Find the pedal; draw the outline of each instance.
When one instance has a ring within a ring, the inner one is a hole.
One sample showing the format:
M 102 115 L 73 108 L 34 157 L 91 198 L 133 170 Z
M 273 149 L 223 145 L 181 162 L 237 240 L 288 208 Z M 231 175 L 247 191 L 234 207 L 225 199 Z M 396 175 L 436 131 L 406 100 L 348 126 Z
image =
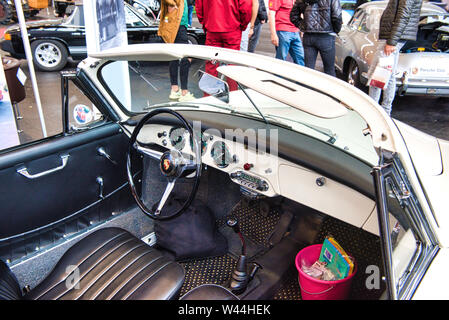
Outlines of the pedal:
M 293 219 L 293 214 L 289 211 L 287 211 L 282 214 L 278 223 L 271 234 L 269 238 L 269 243 L 271 247 L 281 241 L 284 236 L 287 232 L 290 225 Z

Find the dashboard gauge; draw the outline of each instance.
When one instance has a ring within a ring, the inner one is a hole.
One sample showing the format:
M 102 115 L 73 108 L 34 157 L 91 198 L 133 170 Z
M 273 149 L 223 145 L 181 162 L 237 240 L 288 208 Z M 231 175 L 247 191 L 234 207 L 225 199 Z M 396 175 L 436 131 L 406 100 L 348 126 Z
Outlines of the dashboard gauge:
M 186 136 L 188 133 L 186 129 L 182 128 L 172 128 L 169 133 L 169 137 L 171 144 L 174 148 L 178 150 L 182 150 L 185 146 L 186 142 Z
M 207 142 L 208 140 L 202 132 L 200 133 L 199 133 L 196 131 L 194 131 L 194 135 L 196 136 L 198 141 L 201 140 L 201 156 L 202 154 L 203 156 L 207 149 Z M 190 141 L 190 146 L 193 152 L 193 144 L 191 140 Z
M 223 168 L 227 167 L 232 161 L 232 157 L 227 146 L 224 142 L 220 141 L 217 141 L 213 143 L 211 150 L 211 156 L 218 167 Z

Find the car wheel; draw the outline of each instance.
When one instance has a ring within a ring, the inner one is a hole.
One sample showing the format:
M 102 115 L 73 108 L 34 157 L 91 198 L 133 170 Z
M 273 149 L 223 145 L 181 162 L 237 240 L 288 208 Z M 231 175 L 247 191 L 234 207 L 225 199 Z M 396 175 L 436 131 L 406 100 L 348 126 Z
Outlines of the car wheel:
M 197 39 L 193 36 L 192 35 L 188 35 L 188 43 L 191 44 L 197 45 L 198 43 Z
M 12 10 L 10 6 L 6 0 L 0 0 L 0 24 L 8 24 L 12 19 Z
M 58 41 L 50 40 L 37 40 L 32 43 L 31 46 L 33 56 L 33 60 L 36 65 L 36 67 L 43 71 L 57 71 L 61 70 L 65 66 L 67 62 L 68 52 L 66 48 L 63 44 Z
M 350 84 L 358 88 L 362 87 L 361 86 L 360 75 L 360 71 L 356 61 L 352 59 L 351 58 L 346 74 L 346 81 Z

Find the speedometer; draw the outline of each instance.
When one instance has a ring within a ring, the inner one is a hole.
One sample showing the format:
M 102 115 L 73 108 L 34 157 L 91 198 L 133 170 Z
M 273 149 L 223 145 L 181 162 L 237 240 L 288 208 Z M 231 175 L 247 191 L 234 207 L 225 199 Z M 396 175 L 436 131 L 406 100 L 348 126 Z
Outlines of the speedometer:
M 224 142 L 220 141 L 217 141 L 213 143 L 211 150 L 211 156 L 218 167 L 223 168 L 227 167 L 232 161 L 232 157 L 230 153 L 228 148 Z
M 169 137 L 170 141 L 173 147 L 178 150 L 182 150 L 185 146 L 186 141 L 185 137 L 187 133 L 187 130 L 183 128 L 173 128 L 170 130 Z

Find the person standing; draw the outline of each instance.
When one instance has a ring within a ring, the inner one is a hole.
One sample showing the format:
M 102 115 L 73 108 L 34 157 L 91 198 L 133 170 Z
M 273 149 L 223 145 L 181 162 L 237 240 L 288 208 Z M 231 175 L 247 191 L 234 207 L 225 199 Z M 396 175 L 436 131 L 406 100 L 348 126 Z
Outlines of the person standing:
M 188 26 L 191 27 L 192 25 L 193 11 L 195 4 L 195 0 L 189 0 L 187 1 L 188 5 Z
M 399 56 L 399 52 L 407 40 L 415 41 L 417 37 L 418 27 L 423 0 L 389 0 L 389 1 L 380 19 L 378 40 L 376 49 L 376 53 L 368 73 L 368 79 L 374 71 L 380 56 L 388 56 L 393 55 L 394 62 L 390 79 L 386 87 L 383 91 L 383 98 L 381 104 L 389 116 L 391 113 L 392 105 L 396 91 L 396 77 L 395 77 Z M 369 96 L 377 102 L 380 100 L 382 89 L 373 86 L 369 86 Z
M 248 51 L 249 40 L 252 36 L 254 32 L 254 28 L 256 19 L 257 19 L 259 7 L 259 0 L 252 0 L 252 11 L 251 18 L 250 22 L 247 27 L 242 33 L 242 37 L 240 49 L 242 51 Z
M 342 25 L 342 9 L 339 0 L 297 0 L 294 5 L 291 11 L 290 18 L 291 22 L 303 32 L 303 44 L 305 56 L 305 66 L 312 69 L 315 69 L 317 55 L 320 53 L 325 73 L 330 75 L 335 76 L 335 69 L 334 65 L 335 59 L 335 36 L 340 32 Z
M 276 58 L 283 60 L 286 60 L 288 53 L 292 58 L 294 63 L 301 65 L 304 65 L 304 51 L 298 29 L 290 20 L 290 13 L 293 7 L 295 0 L 269 0 L 269 21 L 272 44 L 276 47 Z
M 188 7 L 187 0 L 162 0 L 161 5 L 161 20 L 159 25 L 158 34 L 161 37 L 165 43 L 179 43 L 188 44 L 187 28 L 188 24 Z M 188 81 L 190 62 L 186 57 L 180 60 L 174 60 L 169 62 L 169 68 L 171 87 L 171 91 L 169 97 L 170 100 L 176 100 L 181 102 L 195 99 L 194 95 L 188 91 Z M 179 89 L 178 81 L 178 70 L 179 72 L 181 87 Z
M 196 0 L 195 6 L 198 19 L 206 33 L 205 45 L 232 49 L 235 50 L 240 50 L 242 31 L 246 29 L 252 17 L 252 0 Z M 218 64 L 208 61 L 205 67 L 205 72 L 213 76 L 217 76 L 217 70 Z M 228 79 L 230 90 L 237 90 L 237 82 Z
M 253 33 L 251 37 L 249 39 L 248 48 L 248 52 L 255 52 L 255 50 L 258 44 L 262 27 L 268 20 L 268 16 L 266 7 L 265 2 L 265 0 L 258 0 L 259 2 L 259 7 L 257 16 L 254 24 Z

